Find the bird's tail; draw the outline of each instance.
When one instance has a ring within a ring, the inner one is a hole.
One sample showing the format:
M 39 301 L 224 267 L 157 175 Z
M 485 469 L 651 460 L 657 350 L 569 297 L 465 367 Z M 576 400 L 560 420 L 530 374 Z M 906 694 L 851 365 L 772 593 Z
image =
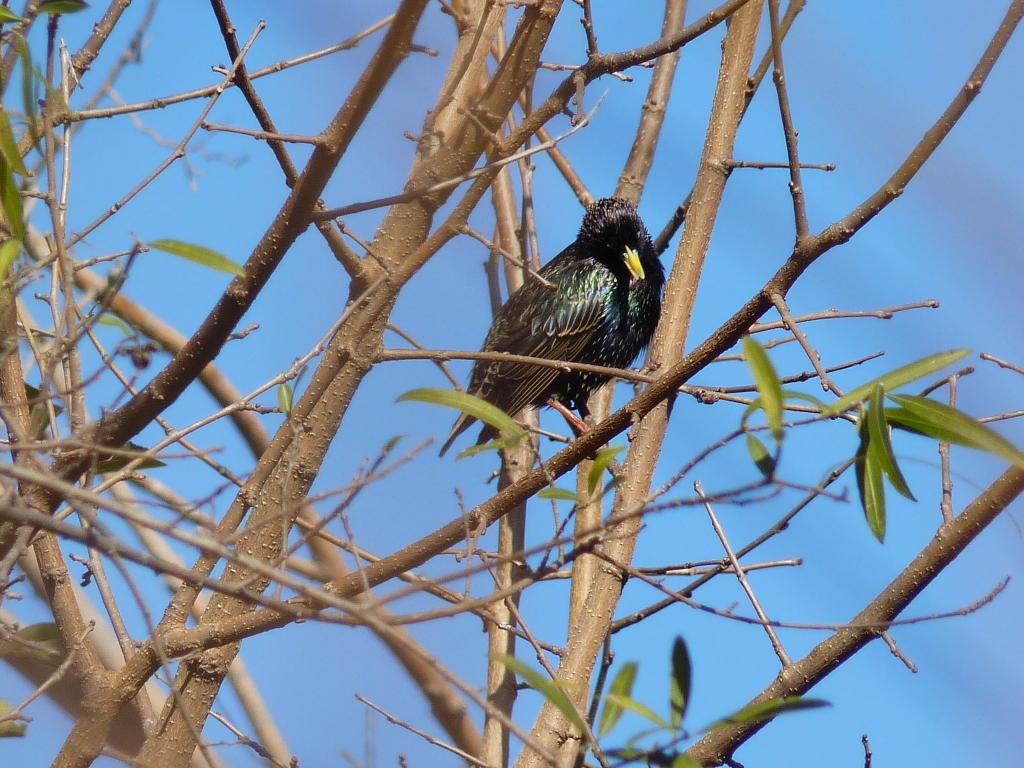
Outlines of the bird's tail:
M 472 425 L 476 419 L 463 412 L 453 425 L 448 437 L 439 452 L 439 456 L 443 457 L 458 436 Z

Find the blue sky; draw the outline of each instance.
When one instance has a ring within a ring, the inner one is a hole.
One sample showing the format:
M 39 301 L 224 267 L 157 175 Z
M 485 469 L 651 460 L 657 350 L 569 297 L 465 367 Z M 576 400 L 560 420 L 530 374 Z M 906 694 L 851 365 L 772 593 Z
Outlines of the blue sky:
M 788 297 L 793 312 L 880 308 L 935 298 L 942 306 L 881 320 L 831 320 L 806 327 L 828 365 L 885 350 L 884 360 L 835 376 L 846 387 L 925 354 L 959 346 L 1024 363 L 1019 265 L 1024 233 L 1021 148 L 1023 43 L 1018 32 L 974 105 L 903 196 L 852 240 L 817 262 Z M 746 766 L 862 765 L 861 734 L 869 733 L 877 764 L 1011 764 L 1024 746 L 1016 720 L 1024 677 L 1020 663 L 1022 539 L 1015 505 L 913 603 L 907 615 L 922 615 L 970 605 L 1008 574 L 1015 579 L 994 603 L 968 617 L 896 629 L 896 641 L 921 670 L 914 676 L 879 642 L 869 647 L 813 691 L 834 707 L 780 719 L 735 755 Z M 1004 3 L 884 2 L 839 3 L 811 0 L 786 42 L 787 78 L 804 161 L 837 163 L 835 173 L 804 172 L 813 231 L 820 230 L 876 189 L 960 88 L 1005 11 Z M 840 623 L 854 615 L 932 536 L 938 521 L 939 481 L 934 443 L 901 435 L 895 443 L 919 500 L 915 505 L 891 494 L 889 535 L 883 546 L 870 537 L 848 478 L 849 503 L 817 501 L 758 557 L 804 557 L 803 567 L 751 574 L 768 614 L 789 621 Z M 360 692 L 418 726 L 436 732 L 426 704 L 369 632 L 305 623 L 246 641 L 243 654 L 302 766 L 340 765 L 339 750 L 363 756 L 367 711 L 352 695 Z M 196 241 L 243 261 L 286 195 L 268 149 L 243 137 L 201 134 L 202 148 L 239 163 L 193 152 L 194 181 L 176 165 L 77 250 L 80 259 L 130 247 L 132 236 Z M 616 659 L 641 662 L 636 696 L 664 712 L 668 656 L 675 634 L 686 637 L 696 670 L 689 725 L 698 727 L 738 707 L 774 678 L 778 664 L 761 630 L 678 606 L 615 638 Z M 710 250 L 688 348 L 700 341 L 771 275 L 793 245 L 793 221 L 785 171 L 736 170 L 730 180 Z M 285 369 L 317 339 L 344 308 L 345 276 L 314 231 L 299 239 L 245 321 L 261 325 L 247 340 L 230 343 L 218 361 L 244 391 Z M 401 132 L 416 131 L 437 92 L 453 37 L 450 20 L 432 4 L 415 39 L 442 52 L 437 59 L 416 55 L 403 65 L 324 194 L 329 206 L 400 192 L 414 147 Z M 493 457 L 438 460 L 431 451 L 362 497 L 350 514 L 358 543 L 382 553 L 408 542 L 457 515 L 454 487 L 471 503 L 488 498 Z M 464 237 L 451 243 L 419 273 L 396 306 L 394 321 L 429 347 L 477 349 L 489 325 L 482 246 Z M 428 363 L 381 364 L 365 381 L 326 462 L 318 490 L 339 486 L 393 434 L 408 435 L 408 444 L 447 433 L 451 412 L 393 400 L 413 386 L 445 385 Z M 656 163 L 640 207 L 650 229 L 657 231 L 693 183 L 717 70 L 723 26 L 684 49 Z M 117 90 L 132 102 L 216 82 L 209 66 L 228 63 L 210 9 L 204 2 L 181 0 L 161 5 L 141 65 L 127 69 Z M 74 140 L 70 229 L 81 228 L 135 184 L 168 153 L 123 116 L 84 127 Z M 269 22 L 247 61 L 251 69 L 331 44 L 361 30 L 384 13 L 383 3 L 228 3 L 243 40 L 261 17 Z M 326 123 L 372 53 L 375 38 L 356 49 L 258 82 L 259 89 L 283 132 L 314 133 Z M 589 99 L 608 93 L 593 123 L 563 146 L 595 194 L 610 194 L 627 153 L 650 73 L 638 68 L 633 84 L 606 78 L 591 86 Z M 223 277 L 156 252 L 142 257 L 124 291 L 189 334 L 227 283 Z M 643 565 L 722 557 L 703 511 L 686 507 L 650 517 L 636 559 Z M 737 425 L 741 410 L 728 405 L 705 406 L 680 398 L 655 483 Z M 853 432 L 826 425 L 790 435 L 781 471 L 789 481 L 811 484 L 855 449 Z M 545 157 L 537 157 L 538 237 L 546 260 L 573 239 L 582 212 Z M 462 617 L 413 628 L 425 646 L 468 680 L 480 684 L 485 643 L 478 619 Z M 661 27 L 661 2 L 594 0 L 595 21 L 603 50 L 620 50 L 650 41 Z M 739 133 L 736 157 L 748 160 L 783 160 L 786 154 L 774 94 L 766 81 Z M 979 416 L 1021 407 L 1021 378 L 974 358 L 978 371 L 961 386 L 962 408 Z M 27 740 L 0 743 L 5 765 L 43 765 L 70 724 L 55 708 L 40 701 Z M 375 725 L 377 765 L 394 765 L 401 751 L 414 766 L 458 764 L 379 718 Z M 754 538 L 798 498 L 788 493 L 767 502 L 718 510 L 734 544 Z M 533 631 L 555 643 L 564 642 L 564 584 L 535 588 L 523 601 Z M 957 510 L 1004 469 L 994 457 L 954 449 Z M 691 475 L 711 490 L 731 487 L 755 476 L 739 444 Z M 568 2 L 543 58 L 558 63 L 579 62 L 585 48 L 576 8 Z M 146 126 L 177 141 L 203 106 L 193 102 L 140 116 Z M 220 486 L 217 476 L 174 462 L 159 477 L 197 498 Z M 214 426 L 196 438 L 244 473 L 252 463 L 228 427 Z M 701 601 L 750 613 L 737 584 L 722 577 L 697 595 Z M 171 423 L 185 425 L 216 407 L 203 392 L 195 390 L 168 410 Z M 228 91 L 210 120 L 253 128 L 253 119 L 239 95 Z M 750 380 L 742 365 L 722 362 L 699 374 L 701 384 L 737 384 Z M 539 543 L 551 533 L 551 512 L 535 501 L 527 537 Z M 786 629 L 781 635 L 792 656 L 800 656 L 825 635 Z M 809 367 L 794 344 L 772 352 L 778 369 L 793 373 Z M 84 41 L 96 9 L 62 26 L 72 51 Z M 653 590 L 631 583 L 619 615 L 659 599 Z M 369 239 L 380 212 L 352 216 L 347 222 Z M 251 752 L 237 746 L 226 752 L 230 765 L 258 765 Z M 30 689 L 8 675 L 3 696 L 16 701 Z M 86 77 L 86 95 L 103 80 L 109 56 Z M 519 721 L 529 724 L 537 697 L 523 693 Z M 1020 446 L 1024 428 L 1011 422 L 998 428 Z M 482 232 L 493 226 L 483 204 L 471 221 Z M 27 604 L 16 609 L 25 620 L 45 620 L 41 610 Z M 244 718 L 230 696 L 219 707 L 241 722 Z M 642 726 L 628 717 L 614 734 L 621 737 Z M 543 98 L 558 75 L 542 76 L 536 93 Z M 687 15 L 692 20 L 712 6 L 695 0 Z M 207 732 L 215 742 L 229 736 L 215 724 Z M 455 567 L 449 561 L 426 569 L 439 574 Z M 109 44 L 114 56 L 130 29 Z

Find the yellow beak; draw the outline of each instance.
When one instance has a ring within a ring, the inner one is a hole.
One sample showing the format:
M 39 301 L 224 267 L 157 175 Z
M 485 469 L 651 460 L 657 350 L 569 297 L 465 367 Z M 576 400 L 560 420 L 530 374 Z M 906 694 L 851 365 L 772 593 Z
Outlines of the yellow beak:
M 634 278 L 642 280 L 645 278 L 645 273 L 640 260 L 637 250 L 628 246 L 625 249 L 623 256 L 628 270 Z

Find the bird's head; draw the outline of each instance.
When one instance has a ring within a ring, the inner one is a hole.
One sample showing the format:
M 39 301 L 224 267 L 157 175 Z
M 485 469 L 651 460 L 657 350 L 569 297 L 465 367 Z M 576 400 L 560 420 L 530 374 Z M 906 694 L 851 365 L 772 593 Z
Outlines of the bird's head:
M 578 242 L 586 254 L 592 255 L 618 274 L 628 273 L 631 280 L 643 280 L 649 277 L 648 272 L 653 268 L 661 272 L 650 236 L 635 206 L 626 200 L 615 198 L 605 198 L 596 201 L 587 208 L 578 236 Z

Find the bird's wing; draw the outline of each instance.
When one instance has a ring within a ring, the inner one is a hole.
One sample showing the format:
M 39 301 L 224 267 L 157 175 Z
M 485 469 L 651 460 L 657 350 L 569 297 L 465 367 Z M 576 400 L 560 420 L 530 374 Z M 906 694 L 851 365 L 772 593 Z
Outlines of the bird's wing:
M 508 353 L 554 360 L 575 361 L 593 336 L 601 331 L 608 301 L 614 288 L 612 283 L 599 280 L 585 286 L 580 284 L 579 275 L 572 272 L 579 262 L 570 246 L 541 269 L 540 275 L 558 286 L 557 292 L 533 281 L 526 282 L 497 313 L 483 347 L 484 351 Z M 512 416 L 539 399 L 563 371 L 558 368 L 506 361 L 478 362 L 474 367 L 468 391 L 486 400 Z M 458 436 L 476 420 L 463 412 L 456 421 L 441 451 L 442 456 Z M 488 437 L 486 429 L 481 438 Z
M 485 343 L 484 349 L 552 360 L 575 361 L 587 344 L 602 327 L 611 286 L 598 285 L 587 291 L 569 292 L 563 287 L 556 293 L 534 283 L 522 288 L 498 315 Z M 478 386 L 473 388 L 482 398 L 489 399 L 511 415 L 535 402 L 563 371 L 559 368 L 539 366 L 527 363 L 498 361 L 489 363 L 480 372 Z

